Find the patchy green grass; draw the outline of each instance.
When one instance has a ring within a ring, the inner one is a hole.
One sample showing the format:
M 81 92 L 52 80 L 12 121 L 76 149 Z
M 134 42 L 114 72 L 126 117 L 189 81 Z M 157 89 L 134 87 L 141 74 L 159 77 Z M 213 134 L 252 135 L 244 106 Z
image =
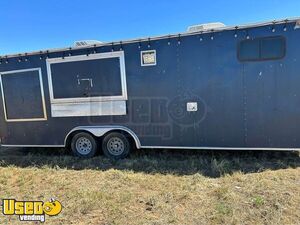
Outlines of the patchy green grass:
M 254 205 L 257 207 L 259 207 L 263 205 L 264 203 L 264 198 L 261 196 L 257 196 L 253 198 Z
M 123 225 L 128 224 L 133 225 L 150 224 L 157 225 L 176 224 L 180 225 L 217 224 L 300 224 L 300 159 L 298 153 L 284 152 L 232 152 L 228 151 L 218 152 L 181 150 L 158 150 L 136 151 L 127 159 L 119 161 L 112 161 L 100 155 L 92 159 L 82 160 L 65 154 L 63 150 L 57 149 L 2 149 L 0 153 L 0 198 L 14 198 L 18 200 L 48 200 L 53 196 L 63 203 L 63 211 L 58 217 L 46 217 L 46 224 L 78 224 Z M 18 221 L 16 216 L 5 217 L 0 215 L 0 224 L 28 224 Z

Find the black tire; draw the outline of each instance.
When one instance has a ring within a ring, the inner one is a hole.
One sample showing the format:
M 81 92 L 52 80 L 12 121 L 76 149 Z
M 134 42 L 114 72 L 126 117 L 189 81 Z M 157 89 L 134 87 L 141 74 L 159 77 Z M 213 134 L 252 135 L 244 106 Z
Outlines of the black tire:
M 74 155 L 81 158 L 92 158 L 97 152 L 97 143 L 95 139 L 91 134 L 85 132 L 82 132 L 75 134 L 71 141 L 71 149 Z
M 117 160 L 125 158 L 128 156 L 131 150 L 131 147 L 128 139 L 124 134 L 116 132 L 114 132 L 105 136 L 102 142 L 102 149 L 105 156 L 111 159 Z

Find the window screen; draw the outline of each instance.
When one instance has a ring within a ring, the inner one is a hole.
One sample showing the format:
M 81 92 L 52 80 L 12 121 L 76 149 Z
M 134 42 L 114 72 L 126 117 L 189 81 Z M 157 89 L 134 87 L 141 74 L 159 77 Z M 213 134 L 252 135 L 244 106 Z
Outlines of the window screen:
M 45 114 L 43 102 L 43 95 L 40 78 L 39 70 L 29 70 L 22 72 L 17 71 L 15 72 L 6 72 L 5 74 L 1 74 L 2 86 L 2 90 L 5 106 L 6 113 L 6 117 L 7 121 L 14 121 L 45 120 Z
M 285 52 L 285 42 L 283 38 L 270 38 L 268 39 L 262 39 L 261 42 L 261 57 L 264 59 L 272 59 L 281 58 L 284 56 Z
M 239 60 L 242 61 L 251 61 L 270 60 L 279 59 L 284 57 L 285 53 L 285 39 L 282 37 L 271 37 L 267 38 L 261 38 L 250 40 L 246 40 L 241 42 L 239 46 L 238 55 Z
M 90 97 L 105 96 L 118 96 L 122 95 L 121 79 L 119 58 L 106 58 L 102 59 L 88 60 L 69 62 L 59 63 L 53 63 L 51 66 L 51 71 L 54 97 L 55 99 L 68 98 Z
M 239 58 L 242 60 L 255 60 L 259 59 L 260 55 L 259 42 L 259 40 L 250 40 L 248 41 L 243 41 L 240 45 L 239 54 Z

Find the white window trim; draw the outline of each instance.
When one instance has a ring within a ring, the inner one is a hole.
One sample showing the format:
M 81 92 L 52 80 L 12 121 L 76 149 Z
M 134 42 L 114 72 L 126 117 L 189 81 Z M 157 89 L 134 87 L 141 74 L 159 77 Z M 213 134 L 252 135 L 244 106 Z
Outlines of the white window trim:
M 43 85 L 41 68 L 29 68 L 31 69 L 14 70 L 10 71 L 0 72 L 0 82 L 2 97 L 3 105 L 5 120 L 7 122 L 17 122 L 36 121 L 42 121 L 47 120 L 47 115 L 45 101 L 44 90 Z M 43 117 L 39 118 L 25 118 L 13 119 L 9 119 L 7 115 L 6 108 L 5 98 L 4 91 L 3 87 L 2 76 L 5 75 L 20 73 L 25 72 L 29 72 L 31 71 L 38 71 L 39 73 L 39 77 L 41 93 L 42 103 L 43 113 Z
M 126 76 L 125 65 L 124 52 L 122 51 L 118 51 L 114 52 L 104 53 L 93 54 L 87 55 L 73 56 L 62 58 L 63 57 L 57 58 L 46 59 L 47 69 L 49 88 L 50 100 L 51 104 L 60 103 L 72 103 L 89 102 L 110 101 L 114 101 L 127 100 L 128 98 L 127 93 Z M 105 96 L 89 97 L 67 98 L 54 98 L 53 87 L 51 72 L 51 64 L 70 62 L 83 61 L 99 59 L 104 59 L 106 58 L 119 58 L 120 63 L 121 85 L 122 91 L 122 95 L 116 96 Z
M 140 54 L 141 66 L 156 66 L 157 64 L 157 59 L 156 50 L 144 50 L 146 51 L 141 51 Z M 143 61 L 143 53 L 151 53 L 149 52 L 154 53 L 155 58 L 155 62 L 150 64 L 144 64 Z

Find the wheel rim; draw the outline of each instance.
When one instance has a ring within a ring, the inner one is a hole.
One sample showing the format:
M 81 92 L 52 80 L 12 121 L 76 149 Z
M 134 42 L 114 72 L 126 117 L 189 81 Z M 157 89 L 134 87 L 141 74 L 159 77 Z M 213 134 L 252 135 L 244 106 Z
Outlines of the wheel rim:
M 89 154 L 92 150 L 92 143 L 88 138 L 84 137 L 81 137 L 77 139 L 76 144 L 76 149 L 80 154 L 85 155 Z
M 109 153 L 115 156 L 119 156 L 120 155 L 124 152 L 125 148 L 125 146 L 123 140 L 117 137 L 114 137 L 110 139 L 107 144 L 107 148 Z

